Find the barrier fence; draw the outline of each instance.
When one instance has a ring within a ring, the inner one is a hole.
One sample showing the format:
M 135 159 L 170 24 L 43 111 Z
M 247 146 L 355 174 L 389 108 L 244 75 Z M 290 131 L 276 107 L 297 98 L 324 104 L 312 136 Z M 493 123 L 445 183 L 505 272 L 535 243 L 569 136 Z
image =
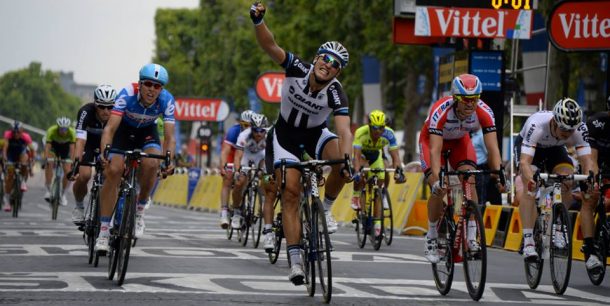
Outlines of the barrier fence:
M 220 206 L 220 194 L 222 187 L 222 177 L 216 172 L 192 168 L 190 169 L 179 169 L 176 174 L 158 182 L 153 194 L 152 199 L 154 204 L 210 212 L 219 212 Z M 423 184 L 423 173 L 405 173 L 407 180 L 405 184 L 395 184 L 392 179 L 388 188 L 393 210 L 393 222 L 395 231 L 406 235 L 424 235 L 428 229 L 427 206 L 427 195 L 429 191 L 427 184 Z M 487 246 L 513 251 L 517 251 L 521 248 L 522 232 L 522 225 L 519 211 L 517 207 L 502 205 L 487 205 L 483 217 Z M 355 213 L 350 206 L 353 184 L 346 184 L 333 205 L 332 212 L 337 221 L 344 224 L 350 224 L 355 217 Z M 576 211 L 570 211 L 573 233 L 573 259 L 584 260 L 584 256 L 581 250 L 583 242 L 580 219 L 580 213 Z M 323 186 L 321 190 L 323 195 Z

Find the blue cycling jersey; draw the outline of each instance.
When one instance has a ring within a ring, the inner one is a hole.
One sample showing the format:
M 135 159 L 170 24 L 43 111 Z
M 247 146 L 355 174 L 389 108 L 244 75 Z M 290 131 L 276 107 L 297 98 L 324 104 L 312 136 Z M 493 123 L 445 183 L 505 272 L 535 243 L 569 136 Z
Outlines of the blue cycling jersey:
M 236 147 L 238 137 L 242 130 L 240 124 L 236 124 L 229 128 L 229 129 L 226 134 L 224 141 L 233 147 Z
M 124 122 L 133 127 L 138 128 L 151 126 L 156 124 L 155 121 L 160 116 L 163 118 L 164 122 L 171 123 L 175 122 L 174 114 L 175 108 L 174 98 L 170 92 L 165 89 L 163 89 L 154 104 L 148 107 L 144 107 L 139 101 L 138 84 L 132 84 L 134 85 L 123 88 L 119 93 L 116 99 L 112 113 L 116 115 L 122 116 Z

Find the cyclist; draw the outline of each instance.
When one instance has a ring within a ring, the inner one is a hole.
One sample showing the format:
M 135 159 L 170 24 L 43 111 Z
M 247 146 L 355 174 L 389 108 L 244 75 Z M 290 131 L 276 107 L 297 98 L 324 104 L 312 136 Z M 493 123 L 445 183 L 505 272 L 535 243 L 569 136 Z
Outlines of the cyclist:
M 350 129 L 350 121 L 347 97 L 340 82 L 336 78 L 348 64 L 349 56 L 347 49 L 337 41 L 326 42 L 319 47 L 312 64 L 307 62 L 277 45 L 271 32 L 263 20 L 266 9 L 261 3 L 255 2 L 250 9 L 250 16 L 255 26 L 256 39 L 261 48 L 271 57 L 274 62 L 281 65 L 286 71 L 286 79 L 282 86 L 280 114 L 275 124 L 274 147 L 274 163 L 277 167 L 282 159 L 298 163 L 305 155 L 320 159 L 338 159 L 347 154 L 351 154 L 352 135 Z M 300 223 L 298 213 L 298 201 L 300 194 L 300 172 L 295 169 L 287 169 L 285 178 L 286 186 L 282 193 L 282 212 L 284 231 L 286 235 L 287 247 L 291 262 L 291 270 L 289 277 L 293 284 L 300 285 L 304 283 L 304 274 L 300 254 Z M 337 231 L 337 224 L 330 211 L 333 203 L 346 181 L 351 181 L 351 168 L 336 164 L 327 179 L 325 187 L 324 205 L 329 234 Z M 338 137 L 326 128 L 326 122 L 331 112 L 334 116 Z M 275 177 L 280 177 L 278 168 Z
M 373 110 L 369 115 L 369 123 L 361 127 L 356 130 L 353 143 L 354 157 L 353 161 L 354 169 L 359 170 L 363 166 L 368 164 L 370 168 L 385 169 L 385 164 L 383 158 L 383 148 L 389 145 L 389 151 L 392 161 L 392 168 L 396 168 L 395 183 L 402 183 L 405 179 L 402 169 L 398 151 L 398 146 L 393 130 L 386 126 L 386 116 L 381 110 Z M 361 180 L 359 172 L 354 175 L 354 187 L 351 207 L 355 210 L 360 209 L 360 195 L 366 180 Z M 381 221 L 379 217 L 381 214 L 381 206 L 374 208 L 374 229 L 377 236 L 381 233 Z M 378 174 L 380 187 L 385 183 L 385 173 L 381 172 Z
M 272 227 L 274 216 L 274 209 L 273 205 L 276 200 L 277 192 L 277 186 L 275 182 L 273 161 L 274 155 L 273 148 L 274 128 L 273 126 L 268 130 L 265 142 L 265 174 L 263 177 L 263 182 L 262 186 L 265 194 L 263 208 L 264 227 L 263 232 L 264 237 L 263 242 L 263 247 L 265 251 L 270 253 L 274 249 L 275 243 L 275 233 L 272 229 Z
M 432 263 L 437 263 L 439 260 L 437 240 L 437 224 L 443 209 L 443 197 L 446 189 L 440 187 L 439 176 L 441 165 L 445 162 L 441 152 L 448 150 L 452 150 L 448 161 L 452 168 L 461 171 L 476 170 L 477 162 L 475 151 L 468 132 L 483 128 L 484 141 L 489 153 L 489 164 L 491 169 L 499 170 L 501 166 L 501 158 L 497 140 L 494 115 L 490 107 L 481 100 L 482 84 L 477 76 L 469 74 L 462 74 L 453 79 L 451 87 L 451 96 L 444 97 L 434 103 L 422 128 L 419 140 L 421 165 L 432 192 L 428 201 L 428 230 L 425 241 L 425 257 Z M 476 240 L 476 222 L 470 219 L 468 223 L 467 238 L 470 250 L 478 250 L 480 246 Z M 468 179 L 473 191 L 472 200 L 478 203 L 475 188 L 475 177 L 471 175 Z
M 587 120 L 587 128 L 589 132 L 588 141 L 591 147 L 591 157 L 593 161 L 593 169 L 594 173 L 610 173 L 610 96 L 608 96 L 606 107 L 606 111 L 596 113 Z M 590 201 L 584 201 L 581 209 L 582 229 L 584 240 L 583 249 L 585 256 L 586 263 L 586 268 L 590 270 L 598 269 L 602 267 L 603 263 L 600 259 L 606 256 L 599 256 L 595 247 L 594 236 L 594 225 L 593 212 L 599 196 L 603 196 L 606 207 L 607 208 L 610 202 L 610 189 L 604 194 L 593 193 L 593 199 Z
M 95 150 L 100 148 L 101 135 L 104 127 L 110 116 L 110 112 L 113 107 L 116 96 L 116 90 L 110 85 L 103 84 L 98 86 L 94 91 L 94 102 L 86 104 L 78 110 L 76 130 L 75 159 L 80 159 L 84 162 L 90 163 L 95 161 L 96 157 Z M 72 220 L 75 224 L 79 225 L 84 222 L 84 199 L 88 191 L 88 183 L 91 177 L 92 173 L 91 167 L 85 166 L 80 166 L 74 177 L 69 179 L 74 180 L 73 191 L 76 205 L 72 213 Z
M 63 168 L 64 174 L 62 182 L 62 192 L 60 204 L 65 207 L 68 203 L 64 193 L 67 189 L 68 182 L 67 175 L 70 170 L 71 165 L 69 163 L 72 159 L 74 155 L 76 136 L 76 131 L 71 125 L 71 120 L 66 117 L 58 117 L 55 124 L 48 128 L 45 137 L 46 141 L 44 155 L 45 159 L 54 158 L 55 162 L 47 162 L 45 169 L 45 185 L 47 190 L 44 196 L 45 201 L 50 201 L 51 194 L 50 187 L 52 181 L 54 168 L 54 163 L 63 161 Z
M 536 251 L 533 230 L 537 214 L 534 195 L 535 185 L 533 178 L 536 169 L 544 170 L 563 175 L 568 175 L 574 172 L 573 162 L 569 156 L 566 145 L 575 145 L 578 159 L 585 173 L 593 169 L 590 146 L 586 141 L 588 133 L 586 124 L 582 122 L 582 111 L 575 100 L 568 98 L 562 98 L 555 105 L 552 111 L 540 111 L 531 115 L 526 121 L 515 141 L 514 148 L 518 166 L 524 190 L 521 194 L 519 209 L 523 225 L 523 256 L 528 260 L 536 259 L 540 255 Z M 572 198 L 571 192 L 572 188 L 571 183 L 566 182 L 562 189 L 562 199 L 567 208 Z M 566 243 L 561 232 L 556 232 L 552 242 L 558 247 L 563 247 Z M 587 237 L 592 237 L 593 230 L 585 232 L 585 224 L 592 223 L 591 217 L 583 216 L 583 234 Z
M 163 66 L 156 64 L 146 64 L 139 70 L 139 82 L 122 89 L 118 94 L 109 119 L 104 129 L 101 140 L 101 152 L 108 145 L 115 149 L 124 150 L 142 149 L 145 153 L 154 154 L 169 151 L 173 160 L 175 147 L 174 132 L 174 116 L 175 104 L 173 95 L 163 87 L 169 82 L 168 72 Z M 100 214 L 101 228 L 95 247 L 96 251 L 108 251 L 109 226 L 114 205 L 117 200 L 117 191 L 124 169 L 124 161 L 123 156 L 116 154 L 109 154 L 108 159 L 102 154 L 102 161 L 105 165 L 105 180 L 100 193 L 101 210 Z M 140 188 L 137 200 L 135 237 L 140 239 L 143 235 L 145 226 L 143 217 L 145 206 L 148 200 L 150 192 L 155 182 L 159 165 L 159 160 L 146 158 L 142 160 L 138 178 Z M 164 143 L 160 143 L 155 121 L 160 115 L 164 119 Z M 162 166 L 162 176 L 172 174 L 173 164 Z
M 247 183 L 246 173 L 241 171 L 241 167 L 247 167 L 252 163 L 254 167 L 263 168 L 265 156 L 267 118 L 264 115 L 255 113 L 251 115 L 250 127 L 240 133 L 236 143 L 236 149 L 234 160 L 238 170 L 235 175 L 235 182 L 232 194 L 234 215 L 231 221 L 232 228 L 237 229 L 241 228 L 242 221 L 241 210 L 240 210 L 243 193 Z M 272 224 L 268 224 L 270 229 Z
M 2 149 L 2 156 L 10 163 L 20 163 L 21 166 L 19 170 L 23 178 L 20 188 L 24 193 L 27 189 L 26 180 L 28 177 L 28 149 L 33 152 L 32 140 L 30 135 L 24 131 L 22 123 L 18 121 L 14 121 L 11 129 L 4 132 L 4 139 Z M 10 194 L 13 187 L 14 173 L 14 167 L 13 170 L 9 171 L 5 179 L 4 186 L 0 186 L 0 188 L 5 188 L 5 195 L 6 201 L 3 206 L 3 211 L 11 211 L 11 207 L 9 203 Z

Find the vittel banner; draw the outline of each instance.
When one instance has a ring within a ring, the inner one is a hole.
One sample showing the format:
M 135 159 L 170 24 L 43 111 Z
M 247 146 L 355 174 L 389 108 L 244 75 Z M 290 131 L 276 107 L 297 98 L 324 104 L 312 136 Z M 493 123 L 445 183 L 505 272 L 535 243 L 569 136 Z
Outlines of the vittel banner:
M 262 100 L 266 102 L 273 103 L 279 103 L 281 100 L 281 90 L 285 77 L 285 72 L 263 72 L 257 79 L 255 83 L 255 88 L 257 96 Z
M 610 1 L 565 1 L 557 3 L 551 12 L 547 27 L 549 30 L 549 36 L 552 43 L 559 49 L 566 51 L 597 51 L 610 50 Z
M 223 121 L 229 116 L 229 107 L 227 103 L 220 99 L 181 98 L 176 98 L 175 103 L 175 119 L 185 121 L 213 121 L 218 122 Z
M 418 6 L 416 9 L 415 32 L 415 36 L 450 37 L 496 38 L 521 39 L 529 39 L 531 34 L 531 28 L 533 17 L 531 10 L 484 9 L 480 8 L 436 7 Z

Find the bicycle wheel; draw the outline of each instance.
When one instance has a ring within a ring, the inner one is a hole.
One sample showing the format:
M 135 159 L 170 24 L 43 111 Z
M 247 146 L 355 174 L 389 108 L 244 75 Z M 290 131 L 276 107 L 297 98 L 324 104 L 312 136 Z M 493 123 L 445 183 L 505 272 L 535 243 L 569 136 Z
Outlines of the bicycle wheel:
M 263 221 L 262 208 L 263 202 L 262 197 L 258 190 L 255 190 L 253 194 L 252 205 L 252 222 L 251 226 L 252 234 L 252 242 L 254 248 L 258 248 L 260 241 L 263 225 L 264 219 Z
M 469 294 L 473 300 L 478 301 L 481 297 L 484 291 L 486 279 L 487 256 L 486 249 L 486 240 L 483 221 L 477 204 L 468 199 L 465 220 L 467 220 L 466 227 L 462 232 L 463 236 L 462 242 L 463 265 L 466 283 Z M 470 226 L 473 220 L 475 227 Z M 475 231 L 474 235 L 469 231 Z M 468 241 L 474 238 L 474 242 Z
M 88 247 L 88 263 L 92 265 L 95 255 L 94 247 L 95 245 L 95 238 L 94 227 L 93 222 L 95 206 L 95 199 L 96 191 L 92 191 L 89 198 L 89 204 L 86 210 L 85 219 L 85 226 L 84 230 L 85 240 Z
M 230 240 L 232 239 L 233 233 L 233 229 L 231 225 L 231 223 L 230 221 L 227 227 L 226 230 L 227 239 Z M 229 220 L 231 220 L 233 217 L 233 210 L 228 210 L 227 212 L 229 215 Z
M 239 241 L 241 242 L 242 246 L 246 246 L 248 241 L 249 235 L 249 230 L 252 220 L 252 202 L 245 192 L 242 202 L 241 206 L 242 214 L 242 221 L 241 228 L 238 232 L 239 237 L 240 237 Z
M 113 229 L 109 238 L 109 252 L 108 256 L 109 260 L 108 269 L 108 278 L 109 280 L 113 280 L 117 269 L 118 259 L 117 252 L 119 245 L 119 238 L 115 230 L 117 229 Z
M 383 237 L 385 242 L 387 246 L 390 246 L 393 240 L 393 213 L 391 200 L 389 195 L 387 189 L 384 189 L 383 194 L 384 197 L 387 201 L 387 208 L 384 204 L 383 211 L 383 215 L 384 221 L 383 219 L 384 230 Z
M 366 243 L 368 228 L 367 224 L 368 218 L 366 211 L 367 203 L 361 203 L 367 201 L 362 199 L 366 198 L 364 191 L 360 199 L 361 208 L 356 211 L 355 228 L 357 236 L 357 242 L 359 248 L 363 248 Z
M 315 237 L 314 245 L 316 250 L 316 255 L 320 285 L 323 296 L 323 300 L 326 304 L 330 302 L 332 295 L 332 275 L 331 252 L 331 243 L 326 221 L 323 205 L 319 198 L 314 198 L 311 204 L 315 205 L 312 214 L 312 221 L 315 220 L 317 214 L 317 221 L 316 230 L 317 234 Z
M 446 295 L 451 289 L 454 271 L 454 263 L 452 249 L 455 232 L 455 224 L 451 214 L 447 211 L 445 211 L 445 215 L 439 220 L 438 226 L 438 249 L 440 261 L 432 266 L 433 275 L 437 289 L 441 295 Z
M 384 225 L 383 223 L 384 219 L 382 215 L 378 219 L 373 216 L 371 220 L 380 221 L 381 230 L 379 235 L 376 234 L 374 223 L 370 226 L 371 232 L 370 231 L 371 240 L 374 250 L 379 250 L 383 239 L 383 231 Z M 376 205 L 382 205 L 382 196 L 381 189 L 377 188 L 375 191 L 373 201 L 374 205 L 371 209 L 374 213 Z M 382 212 L 383 214 L 383 207 Z
M 60 186 L 61 182 L 56 178 L 53 180 L 52 187 L 52 198 L 51 200 L 52 220 L 56 220 L 57 218 L 58 210 L 60 203 L 61 199 Z
M 572 249 L 571 234 L 571 224 L 565 206 L 560 203 L 553 205 L 552 221 L 551 242 L 549 247 L 550 255 L 550 262 L 551 278 L 554 290 L 558 294 L 563 294 L 567 288 L 569 281 L 571 271 Z M 560 241 L 558 244 L 557 240 L 565 242 L 562 244 Z
M 95 195 L 90 195 L 95 200 L 92 200 L 90 205 L 92 205 L 89 229 L 90 233 L 91 233 L 89 242 L 90 252 L 94 253 L 94 258 L 93 263 L 94 267 L 97 267 L 99 262 L 99 255 L 94 250 L 96 239 L 99 235 L 101 225 L 100 222 L 99 192 L 99 190 L 95 190 Z
M 17 218 L 20 207 L 21 197 L 22 199 L 22 193 L 19 187 L 20 182 L 18 181 L 20 180 L 15 180 L 13 190 L 10 201 L 12 212 L 12 216 L 13 218 Z M 4 188 L 3 185 L 2 188 Z
M 601 284 L 604 278 L 606 270 L 607 260 L 607 255 L 608 249 L 607 245 L 608 241 L 606 223 L 606 219 L 605 208 L 603 204 L 603 197 L 600 197 L 601 205 L 597 205 L 596 213 L 597 217 L 595 228 L 595 235 L 594 237 L 596 250 L 600 260 L 602 263 L 602 267 L 594 271 L 586 269 L 589 278 L 592 283 L 597 286 Z
M 131 246 L 135 231 L 135 220 L 136 194 L 135 189 L 130 189 L 124 203 L 121 224 L 119 227 L 119 247 L 117 253 L 118 261 L 117 266 L 117 270 L 119 274 L 118 283 L 119 287 L 123 284 L 127 270 Z
M 539 255 L 537 259 L 533 260 L 524 260 L 524 264 L 527 284 L 532 289 L 536 289 L 539 284 L 541 279 L 544 262 L 543 256 L 544 248 L 543 235 L 541 223 L 541 219 L 540 215 L 535 221 L 535 225 L 533 231 L 533 236 L 536 247 L 536 251 Z
M 268 257 L 271 264 L 275 264 L 277 261 L 281 248 L 281 244 L 283 237 L 283 231 L 281 219 L 281 213 L 278 213 L 276 219 L 273 223 L 272 230 L 275 234 L 275 238 L 274 247 L 271 252 L 268 253 Z
M 302 199 L 306 202 L 301 204 L 300 210 L 302 230 L 301 239 L 301 255 L 305 277 L 304 284 L 309 296 L 312 297 L 315 293 L 315 264 L 312 264 L 314 259 L 315 254 L 312 253 L 312 241 L 315 234 L 316 227 L 313 227 L 312 224 L 315 220 L 311 218 L 310 210 L 310 206 L 306 199 Z

